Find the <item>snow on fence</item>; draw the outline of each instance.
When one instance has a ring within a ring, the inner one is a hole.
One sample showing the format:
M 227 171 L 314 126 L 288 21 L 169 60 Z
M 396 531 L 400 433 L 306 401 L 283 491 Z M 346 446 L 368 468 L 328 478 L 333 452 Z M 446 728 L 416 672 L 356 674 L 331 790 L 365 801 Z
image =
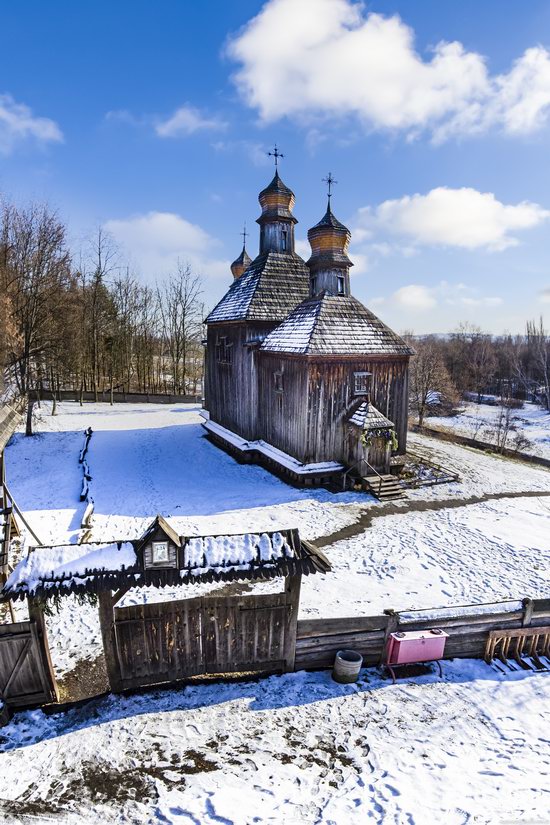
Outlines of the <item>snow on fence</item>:
M 81 525 L 81 529 L 88 530 L 92 527 L 92 518 L 94 510 L 94 502 L 90 492 L 90 486 L 91 476 L 86 458 L 93 431 L 90 426 L 84 433 L 85 438 L 83 447 L 79 455 L 79 462 L 82 466 L 83 473 L 80 497 L 80 501 L 86 501 L 87 505 L 82 518 Z
M 520 601 L 509 601 L 483 605 L 469 605 L 446 608 L 397 612 L 389 610 L 377 616 L 329 619 L 306 619 L 298 621 L 295 664 L 296 670 L 332 667 L 336 652 L 341 649 L 353 649 L 362 655 L 366 667 L 383 663 L 386 644 L 390 633 L 398 631 L 425 630 L 436 627 L 445 630 L 449 635 L 446 644 L 444 658 L 483 658 L 489 631 L 542 626 L 550 624 L 550 599 L 534 600 L 527 598 Z

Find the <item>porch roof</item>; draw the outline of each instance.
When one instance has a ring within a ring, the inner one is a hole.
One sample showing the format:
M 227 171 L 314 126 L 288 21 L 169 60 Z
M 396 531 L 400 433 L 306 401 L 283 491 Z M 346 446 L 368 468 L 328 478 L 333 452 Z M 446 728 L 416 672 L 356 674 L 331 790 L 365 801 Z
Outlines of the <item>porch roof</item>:
M 395 424 L 385 416 L 373 405 L 365 400 L 359 406 L 352 410 L 348 418 L 348 423 L 359 427 L 365 430 L 394 428 Z

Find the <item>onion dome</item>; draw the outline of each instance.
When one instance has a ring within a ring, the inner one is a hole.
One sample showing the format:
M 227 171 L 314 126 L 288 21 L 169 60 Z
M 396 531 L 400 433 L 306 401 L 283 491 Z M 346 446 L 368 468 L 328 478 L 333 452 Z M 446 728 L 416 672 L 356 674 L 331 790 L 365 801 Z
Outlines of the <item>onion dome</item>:
M 261 224 L 270 221 L 281 219 L 285 219 L 297 224 L 297 221 L 291 213 L 295 203 L 295 196 L 291 189 L 284 184 L 276 171 L 273 179 L 269 185 L 259 193 L 259 201 L 262 208 L 262 214 L 256 221 Z
M 245 245 L 244 245 L 241 253 L 235 261 L 231 265 L 231 271 L 233 275 L 234 279 L 238 279 L 251 264 L 252 260 L 246 251 Z
M 311 256 L 307 263 L 312 272 L 322 269 L 333 268 L 347 268 L 353 265 L 347 254 L 351 236 L 349 229 L 340 222 L 332 213 L 329 199 L 327 210 L 322 219 L 308 231 L 308 238 L 312 251 Z

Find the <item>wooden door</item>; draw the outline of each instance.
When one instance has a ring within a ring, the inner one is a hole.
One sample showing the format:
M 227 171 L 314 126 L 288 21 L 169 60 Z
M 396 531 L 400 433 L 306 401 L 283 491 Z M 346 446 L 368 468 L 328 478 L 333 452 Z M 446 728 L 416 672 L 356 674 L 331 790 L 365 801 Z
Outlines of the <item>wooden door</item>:
M 24 707 L 37 706 L 55 701 L 57 697 L 55 678 L 50 664 L 46 638 L 40 634 L 37 624 L 33 621 L 0 625 L 0 696 L 9 707 Z
M 205 672 L 202 645 L 202 598 L 154 603 L 115 608 L 114 623 L 116 650 L 119 665 L 122 688 L 145 686 L 151 684 L 174 681 Z
M 285 635 L 289 610 L 285 593 L 243 598 L 239 597 L 204 597 L 203 624 L 203 643 L 206 669 L 208 673 L 226 673 L 260 671 L 285 669 Z
M 389 443 L 384 437 L 378 436 L 373 438 L 368 450 L 368 462 L 379 472 L 385 473 L 389 471 Z

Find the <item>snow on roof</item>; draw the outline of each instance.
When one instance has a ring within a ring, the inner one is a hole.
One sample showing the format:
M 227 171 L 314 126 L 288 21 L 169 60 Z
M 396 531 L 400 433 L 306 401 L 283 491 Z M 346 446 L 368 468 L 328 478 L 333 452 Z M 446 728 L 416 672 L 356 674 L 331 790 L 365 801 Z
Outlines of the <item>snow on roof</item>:
M 132 542 L 117 542 L 105 544 L 76 544 L 34 548 L 16 567 L 6 582 L 5 591 L 16 591 L 23 589 L 31 594 L 40 586 L 48 583 L 52 586 L 63 579 L 85 579 L 92 572 L 105 571 L 114 572 L 136 565 L 137 559 Z
M 309 271 L 305 263 L 297 254 L 269 252 L 257 257 L 242 275 L 233 282 L 224 296 L 206 319 L 207 324 L 237 320 L 254 320 L 281 321 L 309 294 Z
M 394 428 L 394 423 L 387 418 L 368 401 L 363 401 L 359 407 L 355 411 L 348 420 L 350 424 L 353 424 L 367 430 L 381 428 Z
M 55 593 L 90 592 L 95 593 L 129 584 L 134 587 L 151 585 L 161 586 L 203 581 L 228 581 L 238 579 L 261 579 L 305 573 L 329 572 L 330 564 L 322 552 L 300 538 L 297 530 L 215 536 L 177 537 L 179 549 L 175 561 L 162 568 L 147 566 L 143 550 L 152 533 L 153 524 L 162 527 L 158 516 L 140 539 L 132 542 L 123 541 L 106 544 L 76 544 L 34 548 L 17 566 L 2 589 L 1 600 L 21 598 L 27 595 L 39 595 L 47 597 Z
M 268 563 L 285 558 L 294 558 L 295 554 L 285 537 L 279 531 L 272 534 L 248 534 L 190 538 L 184 549 L 184 567 L 194 576 L 201 575 L 211 570 L 221 571 L 230 567 L 237 568 L 264 563 Z
M 392 355 L 396 356 L 411 355 L 412 351 L 405 341 L 388 327 L 359 301 L 351 296 L 335 296 L 322 293 L 320 295 L 306 300 L 292 311 L 288 317 L 265 338 L 261 347 L 262 351 L 291 353 L 309 355 Z

